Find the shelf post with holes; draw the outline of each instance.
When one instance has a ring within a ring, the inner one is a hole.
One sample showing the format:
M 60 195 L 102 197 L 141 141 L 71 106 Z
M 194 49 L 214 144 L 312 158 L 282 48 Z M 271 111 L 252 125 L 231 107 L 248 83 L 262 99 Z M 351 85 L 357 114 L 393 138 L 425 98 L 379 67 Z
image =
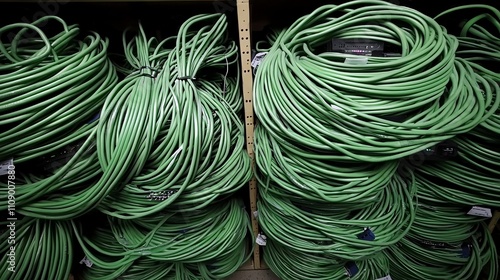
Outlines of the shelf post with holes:
M 254 115 L 252 98 L 253 94 L 253 75 L 251 66 L 250 13 L 250 5 L 249 0 L 237 0 L 237 6 L 239 33 L 240 50 L 242 77 L 242 85 L 244 101 L 244 105 L 246 134 L 246 143 L 247 151 L 252 160 L 252 168 L 254 168 Z M 252 223 L 252 229 L 255 236 L 259 233 L 257 218 L 253 213 L 256 213 L 257 209 L 257 186 L 255 176 L 249 183 L 250 207 Z M 259 247 L 256 245 L 253 253 L 253 269 L 261 269 L 260 252 Z

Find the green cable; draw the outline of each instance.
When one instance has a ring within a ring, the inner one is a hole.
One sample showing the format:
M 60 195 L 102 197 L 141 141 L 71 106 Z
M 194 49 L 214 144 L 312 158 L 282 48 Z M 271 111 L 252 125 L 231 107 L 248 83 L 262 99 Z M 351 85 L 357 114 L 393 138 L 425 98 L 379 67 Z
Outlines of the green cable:
M 390 274 L 395 279 L 477 279 L 482 269 L 489 269 L 489 279 L 496 277 L 497 259 L 490 235 L 479 222 L 485 219 L 466 215 L 462 205 L 497 205 L 498 151 L 494 145 L 498 140 L 498 73 L 487 67 L 485 62 L 498 59 L 498 37 L 476 23 L 485 18 L 498 28 L 498 11 L 488 6 L 493 15 L 481 15 L 464 24 L 462 32 L 458 38 L 450 34 L 434 20 L 414 10 L 380 1 L 353 1 L 340 5 L 326 5 L 303 17 L 284 30 L 268 35 L 270 49 L 259 43 L 257 49 L 268 53 L 255 71 L 254 108 L 260 124 L 255 130 L 255 150 L 259 188 L 259 223 L 268 239 L 263 258 L 281 279 L 343 279 L 344 275 L 337 273 L 343 264 L 338 259 L 376 261 L 374 253 L 382 251 L 389 257 L 391 265 Z M 360 56 L 319 51 L 320 47 L 333 38 L 378 40 L 401 48 L 401 57 L 365 57 L 366 64 L 349 64 L 349 60 Z M 453 138 L 459 143 L 460 160 L 456 162 L 423 163 L 414 174 L 396 161 Z M 356 213 L 365 213 L 366 220 L 380 218 L 379 228 L 372 228 L 377 238 L 369 246 L 354 238 L 363 229 L 353 230 L 357 225 Z M 400 171 L 416 178 L 416 184 L 402 196 L 393 186 L 400 176 Z M 470 258 L 460 258 L 456 246 L 468 238 L 472 240 L 473 252 Z M 422 243 L 443 243 L 455 245 L 452 249 L 437 250 L 421 249 Z M 395 213 L 384 209 L 403 197 L 403 206 Z M 408 211 L 417 187 L 419 210 Z M 390 235 L 378 236 L 377 231 L 388 226 L 394 241 L 389 245 Z M 374 209 L 393 214 L 394 220 L 386 219 Z M 371 275 L 361 279 L 381 278 L 388 274 L 388 268 L 383 275 Z M 409 219 L 397 219 L 407 211 Z M 470 33 L 477 38 L 466 38 Z
M 280 279 L 295 280 L 336 280 L 359 279 L 378 279 L 389 275 L 389 260 L 384 254 L 379 253 L 369 260 L 356 261 L 355 264 L 359 271 L 351 277 L 349 277 L 346 268 L 346 263 L 338 262 L 322 254 L 305 253 L 299 252 L 289 247 L 278 244 L 271 240 L 268 240 L 264 253 L 263 258 L 265 262 Z
M 493 239 L 484 223 L 480 223 L 476 230 L 472 232 L 471 239 L 471 251 L 470 256 L 462 256 L 462 250 L 460 246 L 457 248 L 427 248 L 411 241 L 405 238 L 396 246 L 391 247 L 386 255 L 389 257 L 391 265 L 391 275 L 396 279 L 470 279 L 480 279 L 481 272 L 483 268 L 487 268 L 484 279 L 492 280 L 497 278 L 498 268 L 498 259 Z
M 259 222 L 268 239 L 282 246 L 304 253 L 322 254 L 331 258 L 347 260 L 361 260 L 370 258 L 375 254 L 388 247 L 395 244 L 407 234 L 415 217 L 415 207 L 413 202 L 416 191 L 415 184 L 396 175 L 379 198 L 379 202 L 360 210 L 343 209 L 342 207 L 332 207 L 332 204 L 325 203 L 321 204 L 307 201 L 291 201 L 285 198 L 273 195 L 261 188 L 258 205 L 259 213 Z M 366 240 L 359 237 L 367 227 L 375 234 L 374 240 Z
M 69 26 L 58 17 L 46 16 L 30 24 L 21 23 L 8 25 L 0 28 L 0 34 L 12 30 L 21 29 L 10 43 L 0 42 L 0 127 L 4 128 L 0 134 L 0 161 L 12 157 L 16 166 L 16 210 L 23 215 L 48 219 L 65 219 L 75 217 L 84 213 L 96 206 L 88 197 L 95 197 L 98 193 L 97 187 L 91 187 L 99 177 L 100 169 L 96 158 L 91 151 L 95 141 L 96 122 L 92 120 L 100 111 L 105 99 L 118 79 L 114 69 L 107 57 L 108 42 L 95 33 L 89 35 L 79 40 L 80 29 L 76 26 Z M 62 167 L 52 168 L 58 162 L 50 162 L 50 156 L 57 153 L 69 146 L 76 149 L 78 143 L 82 146 L 69 162 L 63 162 Z M 55 21 L 63 25 L 63 31 L 49 38 L 36 26 L 46 21 Z M 50 209 L 57 200 L 64 201 L 77 200 L 81 202 L 77 210 L 64 206 L 54 211 Z M 6 181 L 1 181 L 0 186 L 2 190 L 0 208 L 7 209 L 7 188 Z M 23 39 L 23 34 L 30 29 L 37 32 L 41 38 Z M 49 157 L 48 163 L 39 159 Z
M 500 36 L 500 11 L 492 7 L 484 5 L 468 5 L 457 7 L 446 11 L 438 15 L 438 19 L 444 15 L 465 9 L 475 9 L 486 10 L 490 13 L 483 13 L 466 21 L 460 34 L 457 55 L 466 62 L 474 71 L 483 91 L 493 93 L 492 99 L 485 115 L 487 119 L 480 123 L 477 127 L 466 134 L 457 136 L 453 139 L 459 146 L 458 160 L 453 161 L 424 164 L 416 170 L 423 183 L 419 193 L 429 199 L 440 201 L 447 201 L 458 205 L 469 206 L 479 205 L 491 207 L 500 207 L 500 193 L 497 186 L 500 177 L 500 152 L 498 148 L 498 139 L 500 135 L 500 76 L 494 67 L 500 62 L 500 43 L 496 36 Z M 488 19 L 497 30 L 497 34 L 491 34 L 478 24 L 481 19 Z M 446 181 L 436 180 L 438 178 Z
M 1 237 L 5 240 L 0 247 L 0 251 L 3 252 L 2 259 L 2 266 L 1 279 L 23 280 L 26 279 L 45 279 L 64 280 L 69 278 L 73 259 L 73 247 L 72 232 L 70 224 L 65 221 L 46 221 L 27 217 L 15 221 L 15 228 L 12 229 L 13 235 L 7 226 L 12 223 L 8 222 L 1 222 L 2 230 Z M 12 267 L 9 261 L 12 261 L 14 271 L 8 270 Z M 7 254 L 15 255 L 13 260 Z M 9 240 L 14 240 L 14 243 L 6 242 Z M 15 239 L 7 239 L 12 235 Z M 12 246 L 14 250 L 9 249 Z
M 468 239 L 475 230 L 478 223 L 488 218 L 466 215 L 470 209 L 464 209 L 463 207 L 450 205 L 448 203 L 428 201 L 419 196 L 419 206 L 416 212 L 415 219 L 407 236 L 410 240 L 431 246 L 440 246 L 445 247 L 455 245 L 460 245 L 463 241 Z M 417 187 L 421 186 L 417 180 Z
M 121 181 L 114 176 L 114 192 L 103 200 L 98 208 L 105 214 L 124 219 L 138 218 L 156 213 L 167 207 L 189 211 L 200 209 L 231 194 L 248 182 L 251 176 L 251 162 L 245 150 L 244 128 L 240 118 L 243 104 L 239 87 L 239 71 L 236 77 L 227 77 L 231 66 L 237 65 L 237 49 L 234 42 L 224 42 L 227 26 L 225 15 L 197 15 L 184 22 L 176 37 L 171 37 L 161 42 L 147 38 L 143 30 L 129 42 L 124 35 L 123 42 L 127 59 L 136 71 L 129 75 L 114 91 L 106 101 L 97 134 L 97 147 L 101 168 L 105 171 L 118 168 L 124 172 Z M 121 147 L 130 147 L 124 141 L 132 138 L 134 149 L 124 152 Z M 129 157 L 122 165 L 112 161 L 115 156 Z M 176 42 L 171 49 L 166 42 Z M 192 28 L 195 23 L 198 29 Z
M 485 13 L 474 17 L 464 23 L 459 39 L 459 47 L 456 53 L 474 71 L 483 91 L 491 91 L 490 104 L 485 111 L 486 119 L 475 128 L 467 133 L 453 138 L 459 147 L 458 160 L 439 162 L 427 162 L 416 168 L 415 173 L 419 190 L 419 199 L 420 207 L 408 236 L 397 246 L 393 246 L 388 253 L 391 260 L 391 273 L 399 278 L 452 279 L 496 279 L 498 272 L 498 258 L 495 245 L 486 225 L 480 221 L 487 218 L 465 215 L 471 206 L 498 207 L 499 193 L 496 186 L 500 177 L 498 162 L 499 156 L 497 145 L 499 133 L 499 110 L 500 76 L 494 71 L 494 63 L 499 61 L 498 51 L 500 47 L 498 39 L 477 23 L 481 19 L 488 19 L 500 32 L 500 12 L 492 7 L 481 5 L 468 5 L 454 8 L 440 14 L 437 18 L 452 12 L 472 8 L 486 8 L 497 18 Z M 470 242 L 472 253 L 469 257 L 460 256 L 463 242 Z
M 103 40 L 95 32 L 81 40 L 76 39 L 80 32 L 78 26 L 67 26 L 65 22 L 56 17 L 46 16 L 30 24 L 19 23 L 3 26 L 0 30 L 0 35 L 11 30 L 22 28 L 11 43 L 0 42 L 0 113 L 0 125 L 3 129 L 0 135 L 0 161 L 13 157 L 16 163 L 21 163 L 57 150 L 78 138 L 82 134 L 92 130 L 92 125 L 87 124 L 98 112 L 106 96 L 117 81 L 117 77 L 106 53 L 108 42 Z M 55 20 L 62 24 L 64 30 L 49 39 L 36 25 L 49 20 Z M 29 29 L 37 31 L 44 44 L 40 45 L 40 38 L 22 39 L 22 34 Z M 25 41 L 32 42 L 34 44 L 23 45 Z
M 160 211 L 169 206 L 186 210 L 200 209 L 231 194 L 247 182 L 251 175 L 250 159 L 244 149 L 244 130 L 240 119 L 243 104 L 239 86 L 239 74 L 228 76 L 231 67 L 237 65 L 237 51 L 235 42 L 214 46 L 213 42 L 219 43 L 224 37 L 226 26 L 225 17 L 218 15 L 201 15 L 186 22 L 186 26 L 201 20 L 209 26 L 193 33 L 187 27 L 180 30 L 179 37 L 187 42 L 168 50 L 164 42 L 180 40 L 170 38 L 162 42 L 147 39 L 143 30 L 134 40 L 127 42 L 124 33 L 124 46 L 127 59 L 136 70 L 115 86 L 104 101 L 99 122 L 89 124 L 71 135 L 75 140 L 82 141 L 82 146 L 71 160 L 48 177 L 30 173 L 17 175 L 19 190 L 17 197 L 18 211 L 24 215 L 47 219 L 70 219 L 84 214 L 98 205 L 102 212 L 122 218 L 136 218 Z M 191 63 L 207 73 L 202 73 L 195 81 L 183 80 L 176 69 L 180 67 L 177 50 L 187 51 Z M 60 142 L 58 148 L 68 143 Z
M 294 149 L 285 151 L 297 154 L 297 149 L 308 155 L 311 150 L 335 160 L 353 160 L 367 162 L 379 162 L 397 159 L 410 155 L 432 146 L 457 134 L 469 131 L 482 121 L 484 108 L 490 105 L 492 92 L 488 91 L 483 95 L 473 72 L 462 60 L 455 60 L 455 53 L 458 43 L 456 38 L 445 33 L 434 20 L 414 10 L 380 1 L 366 1 L 360 0 L 338 5 L 326 5 L 297 21 L 280 35 L 258 68 L 255 80 L 254 94 L 255 110 L 261 124 L 272 137 L 283 143 L 294 143 Z M 367 65 L 354 65 L 344 62 L 345 58 L 357 57 L 349 54 L 326 53 L 316 54 L 313 49 L 333 38 L 369 38 L 397 45 L 402 48 L 402 57 L 367 57 Z M 388 121 L 388 117 L 401 116 L 403 121 Z M 408 30 L 397 25 L 409 25 Z
M 497 186 L 500 175 L 498 167 L 498 161 L 499 155 L 492 146 L 492 151 L 485 148 L 486 146 L 481 147 L 477 138 L 475 143 L 464 137 L 454 139 L 459 145 L 460 152 L 458 161 L 454 161 L 431 163 L 427 163 L 416 169 L 416 175 L 421 183 L 419 190 L 419 194 L 426 199 L 439 202 L 444 201 L 463 206 L 478 206 L 499 207 L 500 193 Z
M 192 279 L 224 279 L 233 273 L 245 262 L 249 259 L 248 248 L 248 238 L 251 234 L 250 221 L 241 201 L 233 199 L 226 202 L 219 203 L 202 211 L 181 212 L 177 211 L 171 211 L 165 212 L 160 215 L 150 216 L 135 220 L 124 220 L 108 217 L 108 225 L 99 227 L 93 232 L 83 233 L 81 224 L 73 223 L 76 236 L 86 255 L 93 265 L 83 270 L 83 279 L 186 279 L 187 275 L 192 275 Z
M 384 190 L 397 170 L 398 166 L 398 161 L 391 161 L 379 164 L 369 163 L 364 164 L 335 161 L 324 155 L 298 150 L 294 143 L 280 142 L 269 134 L 262 126 L 256 126 L 255 131 L 255 153 L 256 163 L 259 169 L 256 175 L 261 190 L 295 200 L 305 199 L 309 201 L 337 203 L 338 207 L 347 207 L 351 209 L 357 209 L 364 208 L 378 201 Z M 297 154 L 290 153 L 293 149 Z

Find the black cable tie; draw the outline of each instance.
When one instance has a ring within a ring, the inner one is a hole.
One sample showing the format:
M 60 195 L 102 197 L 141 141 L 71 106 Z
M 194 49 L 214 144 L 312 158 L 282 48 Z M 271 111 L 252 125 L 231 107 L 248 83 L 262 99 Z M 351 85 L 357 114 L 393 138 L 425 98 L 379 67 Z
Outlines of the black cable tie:
M 158 72 L 162 70 L 162 68 L 155 68 L 148 66 L 143 66 L 139 68 L 139 70 L 146 69 L 147 69 Z
M 155 68 L 148 66 L 141 66 L 139 69 L 139 71 L 142 71 L 144 69 L 148 69 L 152 71 L 152 74 L 141 73 L 140 77 L 141 76 L 149 77 L 155 79 L 159 73 L 162 69 L 163 68 Z
M 185 76 L 183 77 L 178 77 L 177 80 L 182 80 L 180 81 L 187 80 L 196 80 L 196 78 L 191 76 Z
M 155 79 L 156 77 L 156 75 L 149 74 L 143 73 L 138 76 L 151 77 L 149 78 Z

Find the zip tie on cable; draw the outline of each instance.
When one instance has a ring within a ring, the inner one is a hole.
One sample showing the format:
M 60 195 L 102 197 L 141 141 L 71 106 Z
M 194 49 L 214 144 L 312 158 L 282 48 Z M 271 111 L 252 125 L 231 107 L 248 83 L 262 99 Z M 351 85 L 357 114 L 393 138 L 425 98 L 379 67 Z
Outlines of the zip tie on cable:
M 151 78 L 155 79 L 162 69 L 163 68 L 155 68 L 148 66 L 143 66 L 139 68 L 139 71 L 141 71 L 145 69 L 148 69 L 152 71 L 152 73 L 151 74 L 141 73 L 140 77 L 141 76 L 151 77 Z
M 190 76 L 184 76 L 182 77 L 178 77 L 177 80 L 182 80 L 180 81 L 189 80 L 196 80 L 196 77 Z

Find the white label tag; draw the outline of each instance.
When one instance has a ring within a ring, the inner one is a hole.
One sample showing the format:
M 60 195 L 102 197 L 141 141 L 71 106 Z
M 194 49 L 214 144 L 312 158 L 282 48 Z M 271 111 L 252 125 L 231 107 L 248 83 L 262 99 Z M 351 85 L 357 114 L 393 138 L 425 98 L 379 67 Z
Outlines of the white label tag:
M 261 53 L 257 53 L 253 59 L 251 63 L 251 66 L 254 68 L 256 68 L 261 62 L 267 54 L 267 52 L 259 52 Z
M 14 164 L 13 159 L 10 159 L 3 162 L 0 162 L 0 176 L 3 175 L 7 175 L 9 170 L 9 166 L 13 166 Z
M 267 242 L 267 238 L 266 236 L 262 234 L 258 234 L 257 238 L 256 239 L 256 243 L 261 246 L 266 246 Z
M 391 276 L 389 275 L 386 276 L 381 278 L 375 279 L 378 280 L 392 280 Z
M 331 108 L 334 110 L 342 110 L 342 108 L 337 106 L 333 104 L 331 104 Z
M 84 264 L 88 267 L 92 267 L 93 263 L 91 260 L 90 260 L 85 256 L 80 262 L 80 264 Z
M 368 58 L 366 57 L 346 57 L 344 63 L 354 65 L 366 65 L 368 62 Z
M 254 211 L 253 214 L 256 219 L 258 216 L 258 211 Z
M 466 214 L 470 215 L 490 218 L 492 217 L 492 210 L 488 208 L 479 207 L 477 206 L 473 206 L 471 210 Z

